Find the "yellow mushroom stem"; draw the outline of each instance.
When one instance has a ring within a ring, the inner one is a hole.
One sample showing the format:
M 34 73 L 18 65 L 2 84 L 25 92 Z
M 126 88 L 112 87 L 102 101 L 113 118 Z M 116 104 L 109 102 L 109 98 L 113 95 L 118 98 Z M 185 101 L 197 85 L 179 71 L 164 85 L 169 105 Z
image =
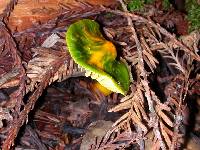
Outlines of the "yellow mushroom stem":
M 95 91 L 98 90 L 103 94 L 105 95 L 103 96 L 107 96 L 111 94 L 112 92 L 112 91 L 108 89 L 103 86 L 98 82 L 94 82 L 92 85 L 92 89 Z

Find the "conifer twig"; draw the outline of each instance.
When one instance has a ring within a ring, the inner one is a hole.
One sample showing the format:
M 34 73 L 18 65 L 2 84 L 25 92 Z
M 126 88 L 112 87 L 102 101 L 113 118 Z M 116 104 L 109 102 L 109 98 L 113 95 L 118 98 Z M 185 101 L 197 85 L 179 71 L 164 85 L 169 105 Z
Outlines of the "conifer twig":
M 132 20 L 130 16 L 126 16 L 128 23 L 133 34 L 133 37 L 135 41 L 137 47 L 138 57 L 138 67 L 137 69 L 139 70 L 138 74 L 141 78 L 139 79 L 144 78 L 141 81 L 145 90 L 145 96 L 146 96 L 149 108 L 150 113 L 151 111 L 150 118 L 151 116 L 151 121 L 155 121 L 157 125 L 158 126 L 154 127 L 154 133 L 158 140 L 159 140 L 161 148 L 164 149 L 166 149 L 166 147 L 162 139 L 160 129 L 159 131 L 158 122 L 158 117 L 155 110 L 151 94 L 151 90 L 148 84 L 147 75 L 148 77 L 146 70 L 144 68 L 144 62 L 142 52 L 142 48 L 139 40 L 136 33 L 134 26 L 132 22 Z M 126 6 L 122 0 L 118 0 L 121 4 L 124 11 L 127 12 L 127 10 Z
M 192 56 L 195 60 L 200 61 L 200 57 L 194 53 L 191 49 L 183 44 L 183 43 L 176 39 L 176 37 L 169 33 L 166 29 L 162 28 L 159 24 L 154 23 L 154 22 L 143 17 L 132 13 L 126 12 L 128 11 L 123 12 L 119 10 L 113 10 L 109 8 L 103 7 L 102 5 L 102 7 L 104 11 L 119 15 L 123 16 L 128 18 L 128 17 L 132 19 L 130 20 L 138 21 L 148 24 L 159 31 L 161 33 L 167 37 L 171 40 L 172 40 L 174 44 L 178 46 L 184 51 L 188 54 Z M 122 0 L 118 0 L 120 1 Z

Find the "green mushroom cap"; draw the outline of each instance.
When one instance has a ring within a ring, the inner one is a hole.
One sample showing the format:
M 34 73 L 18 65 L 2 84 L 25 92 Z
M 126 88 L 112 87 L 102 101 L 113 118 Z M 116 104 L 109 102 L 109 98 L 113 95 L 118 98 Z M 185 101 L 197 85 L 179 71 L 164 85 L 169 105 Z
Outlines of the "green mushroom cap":
M 84 19 L 76 22 L 70 25 L 67 31 L 66 36 L 66 40 L 69 51 L 72 57 L 77 64 L 86 70 L 86 76 L 91 76 L 91 78 L 96 79 L 101 85 L 114 92 L 120 93 L 124 95 L 126 94 L 129 88 L 130 84 L 130 80 L 129 71 L 127 65 L 121 61 L 116 61 L 117 52 L 115 47 L 112 42 L 105 39 L 101 33 L 99 28 L 99 24 L 93 20 L 88 19 Z

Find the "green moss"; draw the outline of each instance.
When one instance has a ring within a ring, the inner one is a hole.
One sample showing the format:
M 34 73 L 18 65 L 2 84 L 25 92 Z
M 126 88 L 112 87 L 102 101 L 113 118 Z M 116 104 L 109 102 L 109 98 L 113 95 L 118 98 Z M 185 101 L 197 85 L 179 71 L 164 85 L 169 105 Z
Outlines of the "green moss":
M 156 0 L 130 0 L 127 5 L 128 6 L 128 10 L 131 11 L 141 11 L 144 7 L 145 4 L 151 4 Z
M 141 10 L 144 6 L 144 0 L 131 0 L 128 4 L 128 10 L 131 11 L 136 11 Z
M 163 8 L 164 10 L 168 10 L 170 8 L 170 4 L 169 0 L 163 0 L 162 3 Z
M 200 28 L 200 6 L 197 2 L 197 0 L 187 0 L 186 3 L 186 9 L 188 13 L 187 18 L 190 24 L 189 29 L 190 32 L 195 30 L 199 30 Z

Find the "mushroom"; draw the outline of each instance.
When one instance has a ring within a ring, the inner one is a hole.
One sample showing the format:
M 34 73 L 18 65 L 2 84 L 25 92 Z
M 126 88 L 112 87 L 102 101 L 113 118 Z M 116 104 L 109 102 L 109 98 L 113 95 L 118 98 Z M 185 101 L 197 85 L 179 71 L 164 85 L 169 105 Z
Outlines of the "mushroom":
M 125 95 L 129 89 L 130 84 L 130 80 L 129 71 L 127 66 L 124 62 L 116 60 L 117 54 L 116 48 L 113 43 L 105 39 L 101 33 L 99 24 L 96 21 L 88 19 L 82 19 L 70 25 L 67 31 L 66 36 L 66 40 L 69 52 L 70 52 L 71 56 L 77 64 L 86 70 L 86 76 L 90 76 L 92 79 L 96 79 L 101 85 L 110 90 Z

